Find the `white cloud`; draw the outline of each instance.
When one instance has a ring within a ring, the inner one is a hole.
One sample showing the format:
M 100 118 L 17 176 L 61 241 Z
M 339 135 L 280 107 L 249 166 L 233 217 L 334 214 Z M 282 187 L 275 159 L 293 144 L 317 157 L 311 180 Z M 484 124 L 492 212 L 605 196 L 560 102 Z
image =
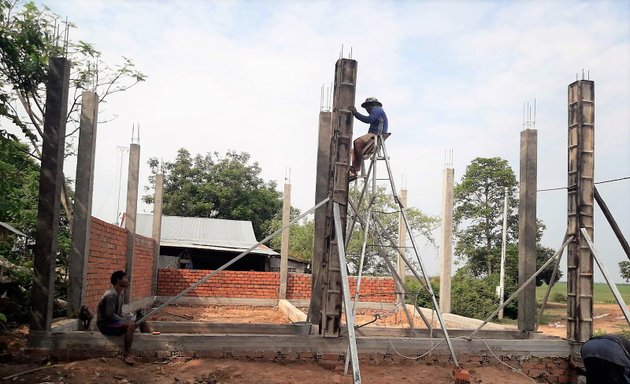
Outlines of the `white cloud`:
M 454 149 L 457 180 L 474 157 L 499 156 L 508 159 L 518 174 L 519 132 L 521 128 L 523 102 L 537 98 L 539 137 L 539 188 L 554 187 L 566 184 L 566 87 L 584 67 L 596 83 L 596 180 L 630 175 L 630 9 L 622 2 L 349 2 L 341 4 L 332 2 L 126 1 L 54 0 L 46 4 L 79 25 L 71 36 L 92 42 L 111 61 L 122 55 L 132 58 L 148 76 L 147 82 L 110 100 L 104 110 L 120 117 L 113 122 L 99 127 L 94 204 L 95 214 L 112 221 L 116 205 L 119 155 L 115 147 L 128 144 L 132 122 L 142 123 L 142 164 L 151 156 L 172 160 L 178 148 L 186 147 L 193 153 L 247 151 L 262 165 L 263 177 L 283 183 L 287 167 L 292 167 L 293 205 L 305 211 L 314 204 L 315 159 L 320 85 L 332 83 L 334 66 L 342 45 L 358 62 L 357 104 L 369 95 L 383 100 L 394 135 L 387 142 L 397 185 L 405 173 L 410 204 L 435 215 L 440 213 L 442 169 L 445 149 Z M 558 247 L 566 225 L 566 199 L 563 192 L 540 193 L 538 214 L 549 228 L 543 240 L 547 246 Z M 626 202 L 630 187 L 627 181 L 601 187 L 622 228 L 630 229 L 630 209 Z M 613 243 L 602 220 L 598 220 L 597 240 Z M 436 272 L 434 253 L 427 256 L 430 271 Z M 611 246 L 610 270 L 620 254 Z M 141 185 L 146 185 L 148 166 L 141 170 Z M 354 131 L 363 132 L 366 126 L 357 121 Z

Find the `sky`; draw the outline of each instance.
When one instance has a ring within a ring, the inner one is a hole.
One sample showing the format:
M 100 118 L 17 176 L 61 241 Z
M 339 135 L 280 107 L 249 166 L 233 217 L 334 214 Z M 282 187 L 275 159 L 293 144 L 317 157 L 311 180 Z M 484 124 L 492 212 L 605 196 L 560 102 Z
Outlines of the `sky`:
M 42 3 L 78 26 L 70 32 L 71 39 L 92 42 L 108 63 L 120 63 L 123 56 L 132 59 L 148 80 L 126 92 L 112 96 L 99 110 L 101 119 L 115 119 L 98 127 L 94 188 L 93 215 L 114 223 L 118 206 L 125 206 L 127 156 L 117 148 L 130 145 L 132 125 L 140 123 L 141 164 L 140 187 L 148 185 L 149 157 L 173 161 L 179 148 L 186 148 L 193 154 L 232 150 L 248 152 L 261 166 L 263 179 L 277 181 L 279 191 L 290 173 L 292 205 L 304 211 L 314 206 L 318 120 L 321 86 L 333 83 L 335 61 L 342 55 L 358 61 L 356 105 L 371 95 L 381 100 L 387 113 L 392 136 L 387 143 L 396 184 L 407 188 L 409 204 L 431 215 L 441 215 L 442 177 L 446 151 L 452 149 L 456 183 L 475 157 L 500 157 L 508 160 L 518 177 L 520 132 L 523 128 L 523 105 L 536 99 L 536 127 L 538 131 L 538 189 L 564 187 L 567 179 L 567 86 L 577 79 L 588 78 L 595 81 L 595 182 L 630 176 L 630 2 L 624 1 L 483 1 L 194 1 L 49 0 Z M 539 192 L 537 214 L 547 227 L 542 240 L 543 245 L 559 248 L 566 228 L 566 190 Z M 630 179 L 597 185 L 626 237 L 630 237 Z M 595 244 L 615 280 L 619 281 L 617 262 L 626 258 L 598 208 L 595 218 Z M 421 255 L 430 275 L 439 272 L 439 250 L 425 246 Z M 355 137 L 368 127 L 355 120 Z M 73 176 L 75 164 L 66 164 L 66 173 Z M 141 204 L 139 212 L 150 212 L 153 207 Z

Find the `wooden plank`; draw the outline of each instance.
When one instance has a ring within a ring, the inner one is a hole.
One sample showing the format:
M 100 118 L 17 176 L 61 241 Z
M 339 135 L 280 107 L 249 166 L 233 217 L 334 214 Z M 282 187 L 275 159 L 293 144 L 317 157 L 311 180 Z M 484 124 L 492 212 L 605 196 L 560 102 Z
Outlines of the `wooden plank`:
M 289 301 L 280 299 L 282 300 L 278 300 L 278 306 L 279 310 L 283 313 L 288 320 L 292 322 L 303 322 L 307 321 L 307 315 L 291 304 Z

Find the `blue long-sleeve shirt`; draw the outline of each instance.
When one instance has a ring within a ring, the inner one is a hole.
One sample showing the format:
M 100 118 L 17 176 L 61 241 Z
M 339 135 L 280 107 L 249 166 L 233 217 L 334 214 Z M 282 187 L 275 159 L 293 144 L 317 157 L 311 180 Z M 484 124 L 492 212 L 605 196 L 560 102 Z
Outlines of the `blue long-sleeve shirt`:
M 375 106 L 367 116 L 356 112 L 352 113 L 357 119 L 365 123 L 370 124 L 369 133 L 388 133 L 388 121 L 385 112 L 382 107 Z

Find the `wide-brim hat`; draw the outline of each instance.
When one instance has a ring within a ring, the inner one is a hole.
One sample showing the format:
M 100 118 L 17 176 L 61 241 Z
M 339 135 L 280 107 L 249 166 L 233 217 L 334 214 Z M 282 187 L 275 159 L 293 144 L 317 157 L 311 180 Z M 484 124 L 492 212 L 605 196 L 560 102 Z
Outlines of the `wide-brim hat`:
M 382 104 L 377 98 L 373 97 L 368 97 L 361 105 L 361 107 L 365 108 L 369 105 L 374 104 L 380 106 L 378 107 L 382 107 Z

